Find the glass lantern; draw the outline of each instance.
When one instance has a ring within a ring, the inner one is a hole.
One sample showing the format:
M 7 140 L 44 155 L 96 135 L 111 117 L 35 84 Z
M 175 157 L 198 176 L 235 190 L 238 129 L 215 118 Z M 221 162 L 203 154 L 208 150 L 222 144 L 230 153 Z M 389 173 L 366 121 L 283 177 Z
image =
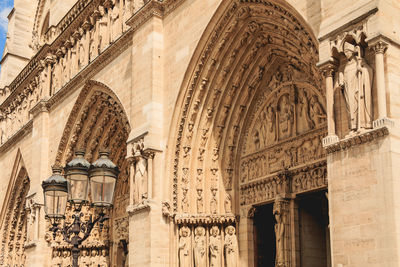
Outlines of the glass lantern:
M 62 168 L 55 166 L 52 169 L 53 173 L 51 177 L 42 182 L 42 186 L 44 194 L 44 208 L 46 216 L 51 219 L 60 219 L 64 218 L 66 208 L 67 200 L 67 181 L 61 174 Z
M 117 178 L 119 171 L 117 166 L 108 158 L 110 152 L 101 151 L 99 159 L 92 164 L 89 171 L 89 176 L 91 189 L 92 203 L 94 206 L 101 207 L 108 207 L 112 206 L 115 186 Z
M 75 153 L 75 158 L 68 163 L 65 168 L 65 172 L 66 178 L 68 182 L 68 200 L 74 204 L 79 204 L 87 202 L 88 198 L 88 171 L 91 164 L 84 158 L 85 152 L 82 150 L 77 150 Z

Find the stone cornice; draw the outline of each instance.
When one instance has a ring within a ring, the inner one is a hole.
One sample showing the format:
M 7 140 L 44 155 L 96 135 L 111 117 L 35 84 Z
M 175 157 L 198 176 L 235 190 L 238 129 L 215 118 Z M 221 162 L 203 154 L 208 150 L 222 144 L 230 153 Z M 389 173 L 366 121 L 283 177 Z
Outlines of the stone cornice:
M 27 134 L 31 132 L 32 131 L 33 121 L 32 119 L 27 123 L 17 132 L 10 138 L 1 146 L 0 147 L 0 153 L 3 153 L 13 146 Z
M 344 151 L 351 148 L 365 143 L 370 142 L 376 139 L 389 135 L 389 128 L 385 126 L 380 128 L 370 130 L 360 134 L 347 138 L 341 140 L 336 143 L 326 146 L 325 148 L 328 154 L 330 154 L 341 151 Z

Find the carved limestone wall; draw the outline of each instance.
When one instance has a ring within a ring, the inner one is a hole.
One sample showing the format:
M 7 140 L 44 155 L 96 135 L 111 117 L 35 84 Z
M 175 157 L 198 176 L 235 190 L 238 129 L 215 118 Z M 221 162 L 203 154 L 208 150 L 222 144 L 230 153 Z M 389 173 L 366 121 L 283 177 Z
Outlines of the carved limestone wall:
M 26 171 L 23 167 L 18 172 L 10 192 L 9 198 L 3 207 L 0 228 L 1 241 L 0 256 L 0 266 L 25 266 L 25 243 L 27 240 L 27 220 L 28 214 L 25 208 L 26 197 L 30 186 L 30 181 Z

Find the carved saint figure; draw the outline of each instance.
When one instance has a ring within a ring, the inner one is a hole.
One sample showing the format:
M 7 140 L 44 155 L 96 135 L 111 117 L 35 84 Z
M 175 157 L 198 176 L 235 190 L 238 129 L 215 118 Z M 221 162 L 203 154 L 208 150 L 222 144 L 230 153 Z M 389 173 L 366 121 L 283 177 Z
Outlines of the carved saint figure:
M 194 259 L 195 267 L 205 267 L 206 265 L 206 243 L 205 228 L 201 226 L 195 228 L 194 249 Z
M 297 112 L 298 116 L 297 125 L 297 129 L 298 133 L 302 133 L 311 129 L 315 127 L 315 125 L 311 119 L 310 116 L 310 108 L 309 101 L 307 97 L 307 93 L 305 89 L 301 89 L 299 90 L 298 91 L 298 97 Z
M 237 244 L 237 240 L 235 231 L 236 231 L 234 227 L 232 226 L 228 226 L 225 230 L 225 241 L 224 239 L 225 255 L 226 267 L 237 267 L 237 251 L 238 247 Z
M 232 212 L 232 198 L 230 194 L 226 193 L 225 199 L 224 203 L 225 211 L 227 214 L 231 214 Z
M 147 159 L 141 155 L 136 157 L 137 160 L 135 164 L 135 173 L 134 178 L 135 186 L 136 198 L 135 196 L 136 203 L 141 203 L 143 199 L 147 199 Z
M 197 213 L 203 213 L 204 202 L 203 200 L 202 191 L 204 191 L 200 188 L 198 188 L 197 191 Z
M 276 264 L 275 266 L 279 267 L 283 267 L 285 266 L 284 245 L 284 234 L 285 228 L 282 207 L 281 199 L 277 198 L 276 202 L 275 203 L 274 210 L 273 212 L 275 217 L 276 223 L 274 229 L 275 227 L 276 245 Z
M 61 252 L 56 250 L 53 250 L 52 267 L 61 267 L 62 265 L 62 261 Z
M 70 252 L 66 250 L 63 251 L 62 266 L 65 267 L 71 267 L 72 265 Z
M 188 227 L 184 226 L 180 229 L 180 235 L 179 244 L 178 249 L 179 247 L 179 267 L 190 267 L 191 263 L 190 256 L 191 243 L 190 236 L 190 230 Z
M 98 267 L 108 267 L 109 265 L 109 259 L 107 254 L 107 250 L 106 249 L 102 249 L 101 252 L 101 254 L 98 265 L 100 266 Z
M 210 230 L 209 246 L 210 254 L 210 267 L 217 267 L 221 266 L 221 244 L 220 231 L 218 227 L 219 226 L 213 226 Z
M 97 249 L 92 249 L 91 254 L 90 260 L 91 258 L 90 266 L 94 266 L 98 267 L 98 264 L 99 258 Z
M 210 211 L 212 214 L 216 214 L 217 212 L 217 207 L 218 203 L 216 193 L 217 195 L 217 188 L 213 188 L 211 189 L 212 197 L 210 203 Z
M 182 212 L 187 213 L 189 210 L 189 202 L 187 194 L 188 192 L 188 188 L 182 188 L 182 199 L 181 204 Z
M 265 110 L 266 111 L 262 111 L 262 117 L 263 123 L 261 129 L 261 133 L 264 143 L 265 147 L 266 146 L 275 142 L 276 140 L 276 129 L 275 131 L 276 126 L 275 121 L 276 123 L 274 108 L 270 105 L 268 105 Z
M 85 267 L 89 267 L 90 265 L 90 258 L 88 250 L 84 249 L 82 252 L 82 254 L 79 258 L 79 266 Z
M 292 133 L 292 129 L 294 121 L 294 117 L 293 106 L 289 103 L 289 99 L 288 95 L 283 95 L 279 103 L 279 138 L 281 139 L 285 139 L 291 137 Z
M 338 76 L 338 86 L 342 88 L 346 104 L 348 114 L 350 130 L 352 134 L 361 129 L 367 129 L 372 127 L 372 116 L 371 95 L 373 72 L 372 68 L 367 63 L 361 54 L 361 50 L 360 46 L 355 46 L 347 42 L 345 42 L 343 51 L 347 59 L 347 61 L 345 65 L 339 69 Z
M 310 116 L 315 126 L 316 126 L 326 121 L 326 114 L 324 109 L 318 99 L 317 95 L 313 95 L 310 99 Z

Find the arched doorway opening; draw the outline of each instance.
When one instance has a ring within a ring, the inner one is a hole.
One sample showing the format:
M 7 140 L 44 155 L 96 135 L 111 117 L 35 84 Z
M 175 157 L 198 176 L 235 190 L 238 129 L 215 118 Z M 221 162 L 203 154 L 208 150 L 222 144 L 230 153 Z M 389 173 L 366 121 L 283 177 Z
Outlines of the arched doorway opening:
M 110 151 L 110 159 L 117 165 L 120 170 L 115 190 L 114 203 L 110 218 L 100 230 L 96 225 L 89 238 L 82 243 L 81 254 L 79 259 L 82 266 L 86 264 L 104 264 L 108 266 L 124 266 L 127 262 L 127 249 L 120 253 L 121 243 L 128 243 L 128 218 L 126 212 L 126 208 L 129 203 L 129 165 L 126 159 L 126 143 L 130 130 L 128 119 L 122 105 L 115 94 L 106 86 L 98 82 L 88 81 L 82 90 L 71 112 L 58 148 L 55 165 L 63 166 L 73 158 L 73 154 L 76 149 L 82 149 L 86 151 L 85 158 L 90 162 L 94 162 L 99 156 L 99 150 L 104 149 Z M 66 265 L 71 261 L 70 252 L 70 247 L 63 239 L 59 231 L 54 241 L 49 231 L 46 236 L 52 247 L 52 263 Z M 90 215 L 89 208 L 84 206 L 83 212 L 88 219 Z M 66 220 L 70 219 L 72 212 L 67 206 Z
M 172 158 L 174 167 L 172 180 L 172 211 L 177 232 L 173 262 L 184 266 L 204 260 L 207 266 L 237 266 L 265 266 L 257 261 L 257 252 L 264 246 L 272 249 L 273 266 L 300 266 L 300 237 L 296 236 L 297 195 L 327 189 L 326 160 L 320 139 L 326 135 L 325 94 L 316 65 L 318 59 L 317 42 L 310 29 L 298 13 L 284 1 L 223 1 L 202 37 L 188 70 L 179 96 L 174 120 L 177 126 L 172 131 L 173 139 L 171 146 L 175 148 Z M 275 237 L 268 246 L 258 244 L 254 235 L 255 214 L 258 210 L 269 210 L 270 225 L 273 230 L 270 235 Z M 210 253 L 200 254 L 204 243 Z

